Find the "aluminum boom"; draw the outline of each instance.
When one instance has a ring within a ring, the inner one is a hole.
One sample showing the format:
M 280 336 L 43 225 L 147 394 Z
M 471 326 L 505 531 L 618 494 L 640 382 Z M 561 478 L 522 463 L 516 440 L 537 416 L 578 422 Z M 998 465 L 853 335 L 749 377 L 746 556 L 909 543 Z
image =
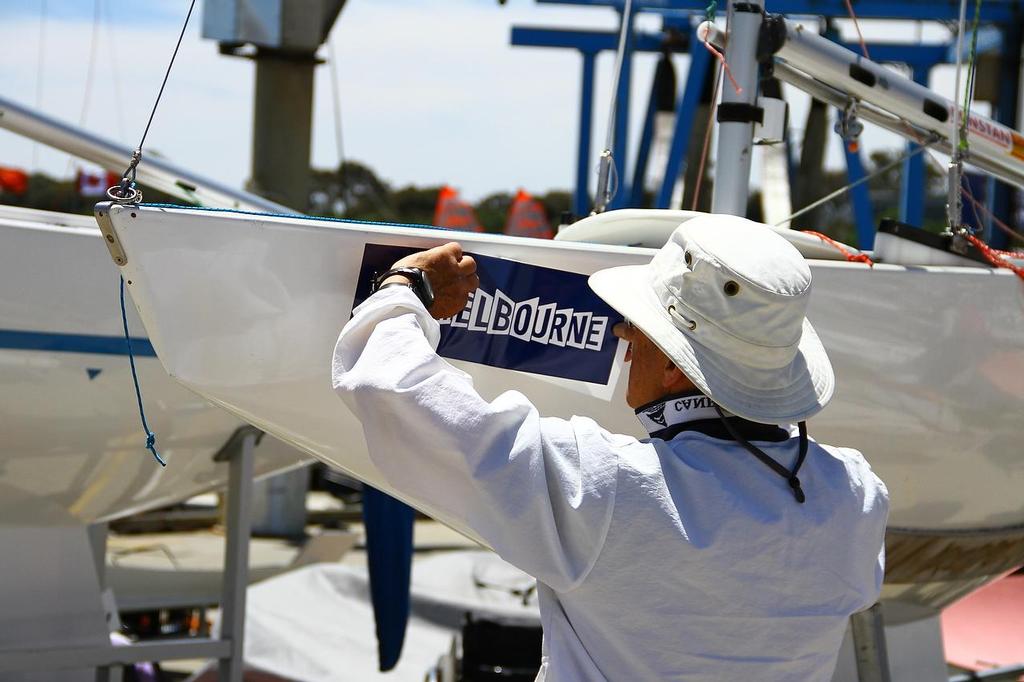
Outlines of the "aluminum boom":
M 77 157 L 95 163 L 112 172 L 121 173 L 127 166 L 133 152 L 131 148 L 121 145 L 69 124 L 62 122 L 0 97 L 0 127 Z M 208 207 L 227 208 L 270 213 L 293 214 L 297 211 L 250 193 L 232 188 L 216 181 L 189 172 L 148 152 L 137 167 L 137 176 L 140 183 L 187 201 Z
M 777 61 L 775 74 L 781 79 L 818 98 L 840 107 L 847 103 L 836 98 L 854 99 L 868 105 L 858 108 L 859 116 L 914 141 L 937 139 L 934 148 L 951 153 L 950 121 L 958 105 L 895 71 L 867 59 L 819 35 L 811 28 L 773 16 L 767 16 L 761 36 L 760 54 L 773 54 Z M 1024 188 L 1024 135 L 1006 126 L 981 115 L 969 113 L 967 138 L 969 149 L 964 160 L 1000 179 Z M 701 25 L 699 35 L 718 47 L 728 42 L 726 33 L 709 22 Z
M 914 126 L 910 126 L 905 120 L 869 105 L 860 105 L 857 110 L 858 117 L 896 134 L 916 140 L 936 139 L 930 148 L 951 156 L 951 146 L 947 137 L 931 138 L 931 134 Z M 775 63 L 774 75 L 780 80 L 789 84 L 823 102 L 841 109 L 846 106 L 850 98 L 848 94 L 814 79 L 784 63 Z M 1015 173 L 993 163 L 982 157 L 976 156 L 970 160 L 974 166 L 1005 181 L 1024 188 L 1024 167 Z M 909 131 L 914 131 L 917 135 L 912 135 Z

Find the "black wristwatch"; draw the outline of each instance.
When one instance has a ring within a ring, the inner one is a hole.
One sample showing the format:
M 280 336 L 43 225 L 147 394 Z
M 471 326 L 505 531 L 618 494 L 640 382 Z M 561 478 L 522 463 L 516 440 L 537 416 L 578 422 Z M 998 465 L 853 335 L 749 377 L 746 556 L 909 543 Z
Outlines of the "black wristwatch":
M 371 286 L 371 295 L 383 288 L 390 286 L 406 286 L 410 287 L 428 311 L 434 302 L 434 294 L 426 273 L 418 267 L 397 267 L 389 270 L 374 277 Z M 409 279 L 409 283 L 399 282 L 394 282 L 387 284 L 382 284 L 385 280 L 394 275 L 400 275 Z

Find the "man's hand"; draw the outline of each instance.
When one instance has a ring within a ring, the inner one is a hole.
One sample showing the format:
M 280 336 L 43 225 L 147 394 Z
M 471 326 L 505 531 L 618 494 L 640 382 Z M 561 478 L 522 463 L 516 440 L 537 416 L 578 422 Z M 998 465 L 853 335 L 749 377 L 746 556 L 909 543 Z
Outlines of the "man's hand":
M 424 271 L 434 292 L 435 300 L 429 311 L 434 319 L 444 319 L 458 314 L 466 305 L 469 294 L 479 287 L 479 278 L 476 272 L 477 267 L 474 258 L 463 254 L 461 245 L 456 242 L 450 242 L 444 245 L 406 256 L 395 263 L 392 267 L 417 267 Z M 406 277 L 398 274 L 388 278 L 384 283 L 409 281 Z

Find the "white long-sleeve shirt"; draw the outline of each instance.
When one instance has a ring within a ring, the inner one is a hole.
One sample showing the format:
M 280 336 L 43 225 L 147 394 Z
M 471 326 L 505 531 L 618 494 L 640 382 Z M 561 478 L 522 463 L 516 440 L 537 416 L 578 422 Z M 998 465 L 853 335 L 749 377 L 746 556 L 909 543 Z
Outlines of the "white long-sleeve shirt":
M 519 392 L 507 392 L 488 402 L 478 395 L 469 376 L 435 354 L 440 329 L 408 287 L 391 287 L 375 294 L 357 308 L 338 339 L 333 361 L 333 387 L 362 423 L 371 459 L 393 487 L 415 502 L 466 523 L 506 560 L 538 578 L 545 653 L 540 678 L 548 682 L 690 680 L 829 681 L 849 615 L 876 602 L 882 582 L 882 548 L 888 504 L 886 489 L 857 451 L 812 443 L 799 475 L 808 500 L 798 505 L 785 482 L 736 443 L 687 430 L 667 441 L 612 434 L 587 417 L 546 418 Z M 794 463 L 797 438 L 781 442 L 757 442 L 759 448 L 788 468 Z

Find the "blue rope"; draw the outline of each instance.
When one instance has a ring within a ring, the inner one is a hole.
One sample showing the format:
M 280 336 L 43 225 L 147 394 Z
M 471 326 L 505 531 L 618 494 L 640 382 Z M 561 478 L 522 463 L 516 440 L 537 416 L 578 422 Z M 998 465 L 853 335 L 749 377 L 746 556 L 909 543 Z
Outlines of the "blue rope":
M 142 426 L 147 435 L 145 447 L 150 451 L 161 466 L 166 466 L 166 462 L 161 457 L 155 447 L 156 436 L 149 428 L 146 420 L 138 377 L 128 327 L 125 302 L 125 281 L 122 275 L 120 279 L 120 302 L 122 319 L 125 338 L 127 344 L 129 361 L 137 399 Z

